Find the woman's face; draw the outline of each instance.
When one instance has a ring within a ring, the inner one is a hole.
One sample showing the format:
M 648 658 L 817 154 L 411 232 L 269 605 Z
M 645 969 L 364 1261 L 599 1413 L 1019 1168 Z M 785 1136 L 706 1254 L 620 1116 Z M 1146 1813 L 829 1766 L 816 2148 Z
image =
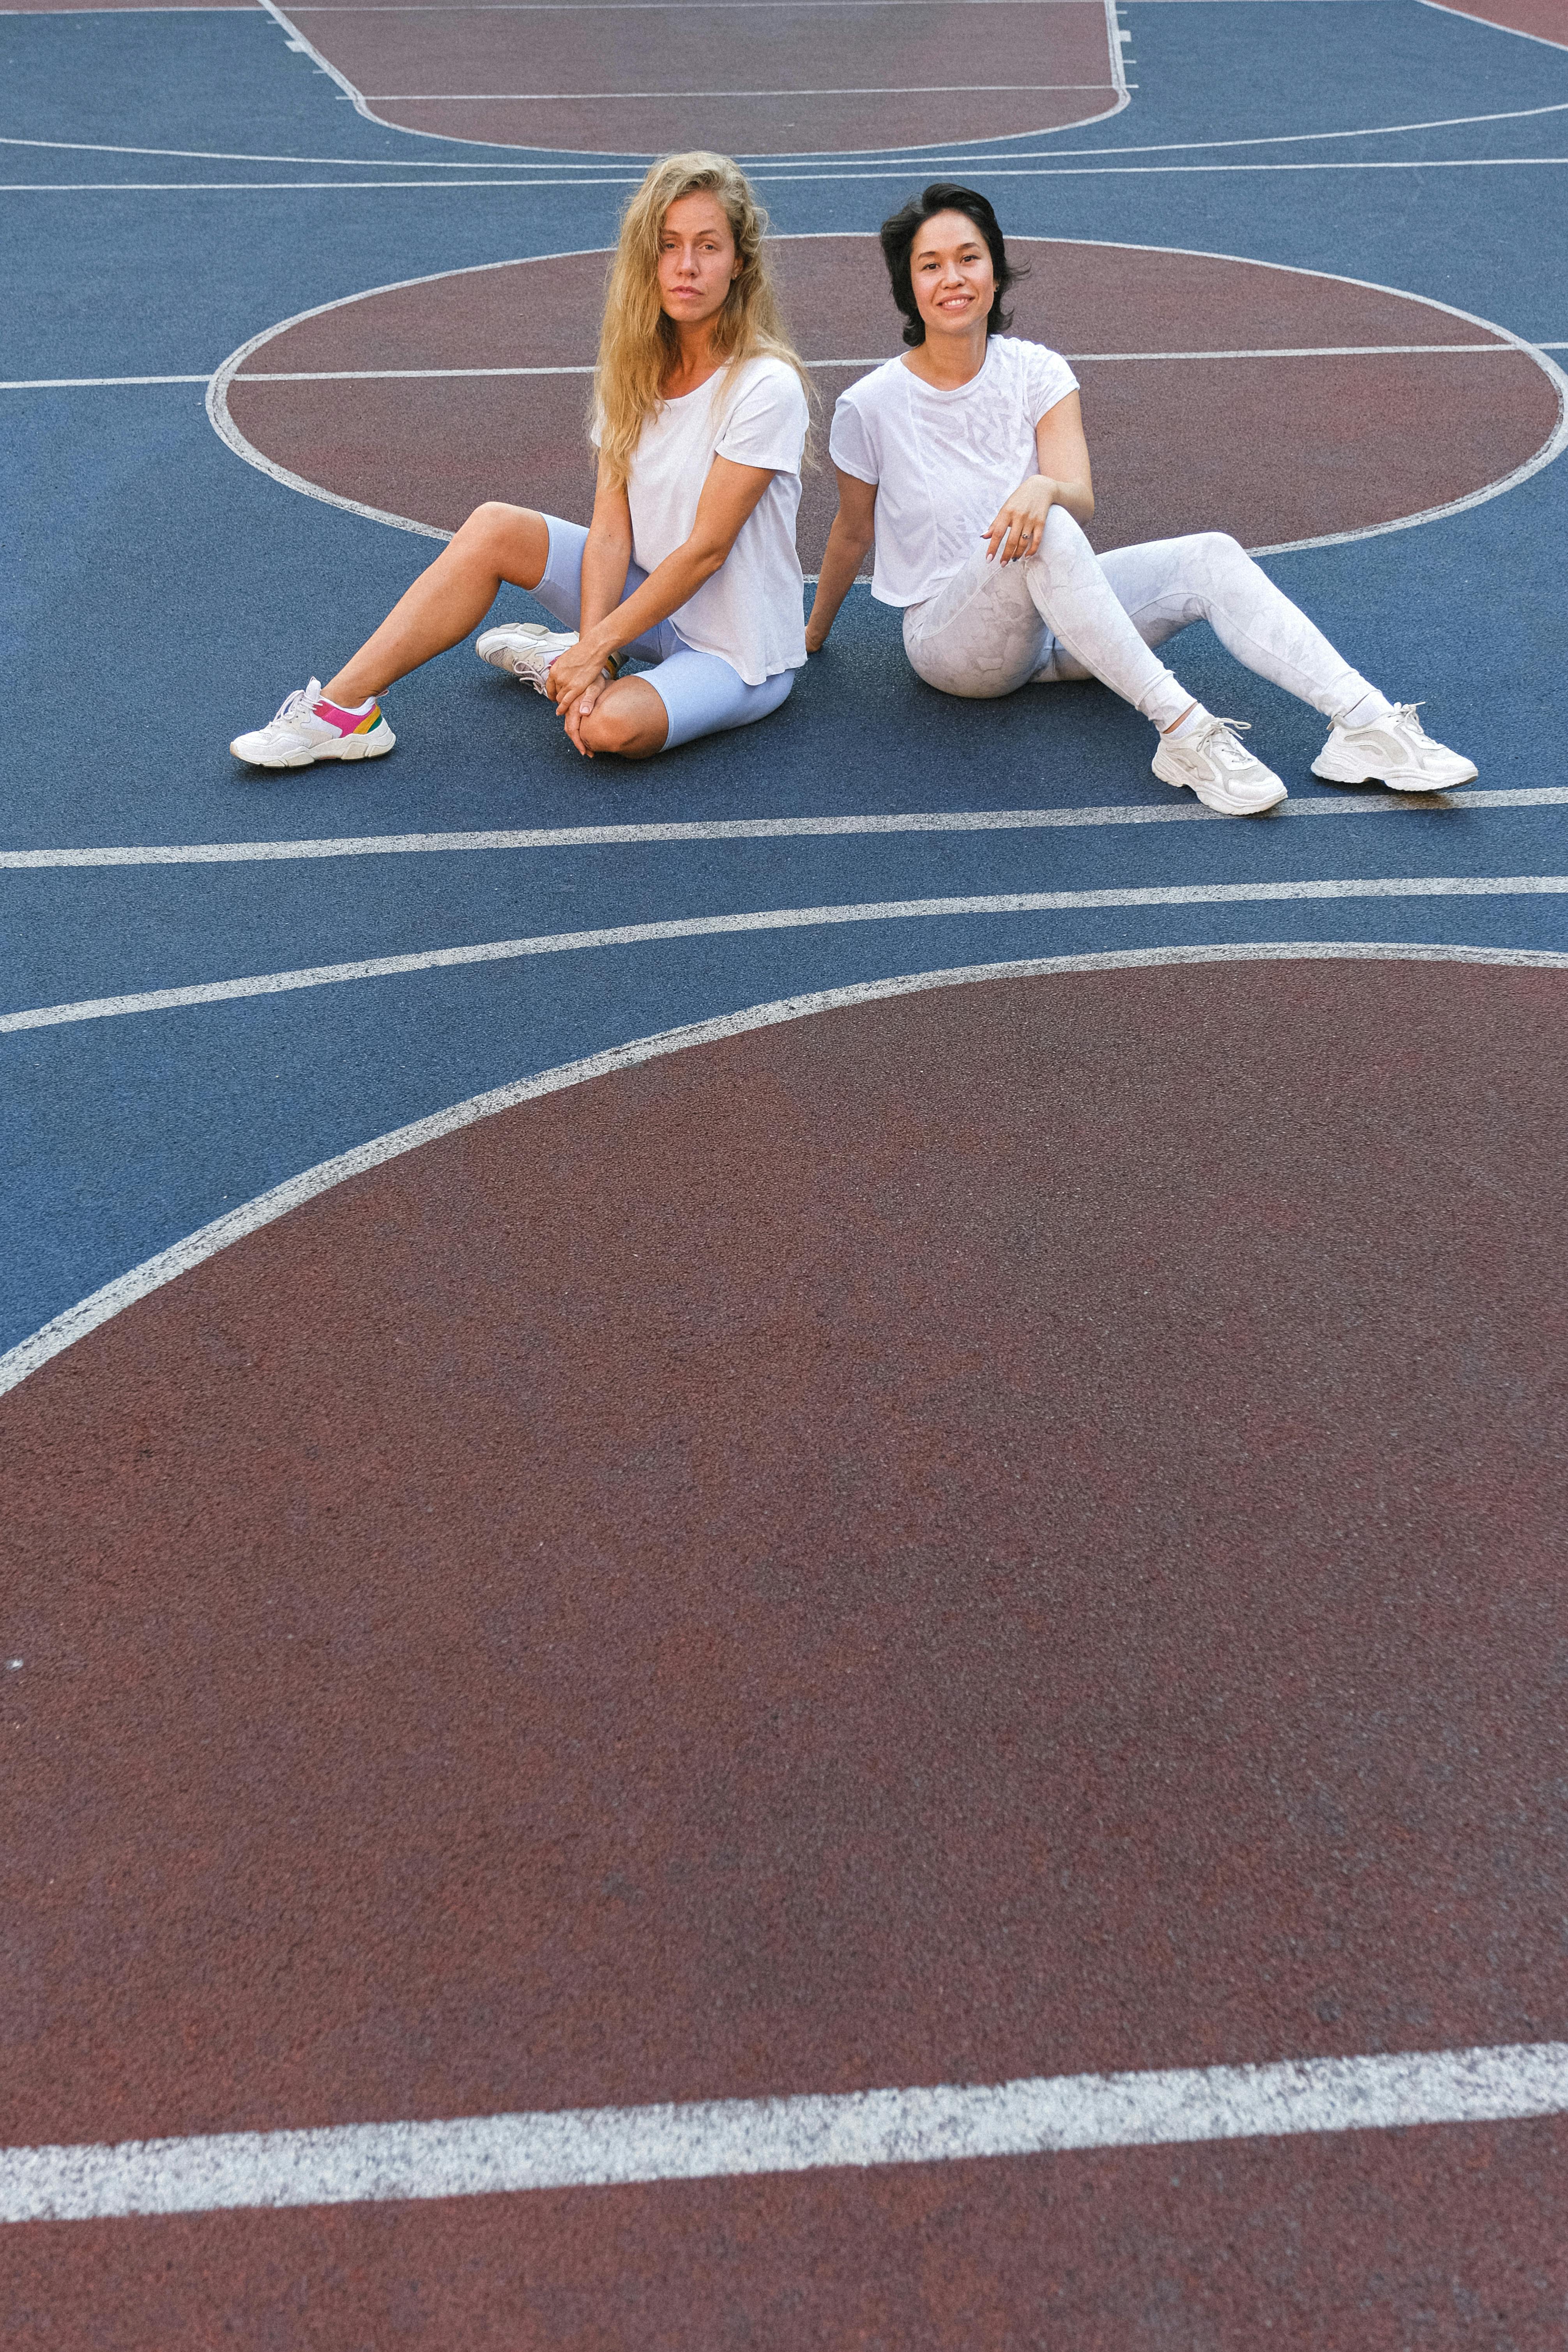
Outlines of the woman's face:
M 988 319 L 995 298 L 994 272 L 986 242 L 974 224 L 961 213 L 948 211 L 932 215 L 917 230 L 910 252 L 911 280 L 918 309 L 929 336 L 969 331 Z
M 661 305 L 665 313 L 679 324 L 699 324 L 717 316 L 741 268 L 728 218 L 717 197 L 709 191 L 697 191 L 677 199 L 668 209 L 660 233 L 658 268 Z

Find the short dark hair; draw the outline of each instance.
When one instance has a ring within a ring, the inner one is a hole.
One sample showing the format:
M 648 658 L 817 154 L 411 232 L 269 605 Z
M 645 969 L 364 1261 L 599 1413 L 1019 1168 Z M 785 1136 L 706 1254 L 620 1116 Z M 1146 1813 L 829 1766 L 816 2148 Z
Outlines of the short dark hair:
M 1009 263 L 1003 234 L 992 205 L 982 194 L 960 184 L 939 182 L 931 184 L 883 223 L 879 235 L 896 304 L 907 320 L 901 338 L 907 346 L 919 346 L 925 339 L 925 329 L 913 291 L 910 256 L 915 236 L 927 220 L 945 211 L 959 212 L 973 222 L 987 246 L 994 270 L 995 298 L 987 320 L 987 335 L 1005 331 L 1012 325 L 1011 314 L 1003 310 L 1004 298 L 1017 278 L 1028 274 Z

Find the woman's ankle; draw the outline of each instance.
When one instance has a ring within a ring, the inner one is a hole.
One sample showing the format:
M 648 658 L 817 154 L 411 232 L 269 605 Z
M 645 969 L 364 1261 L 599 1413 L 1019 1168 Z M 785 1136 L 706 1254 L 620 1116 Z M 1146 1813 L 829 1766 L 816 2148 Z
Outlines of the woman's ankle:
M 367 687 L 354 678 L 352 665 L 349 669 L 338 674 L 321 689 L 321 698 L 343 710 L 357 711 L 364 709 L 376 699 L 380 689 Z

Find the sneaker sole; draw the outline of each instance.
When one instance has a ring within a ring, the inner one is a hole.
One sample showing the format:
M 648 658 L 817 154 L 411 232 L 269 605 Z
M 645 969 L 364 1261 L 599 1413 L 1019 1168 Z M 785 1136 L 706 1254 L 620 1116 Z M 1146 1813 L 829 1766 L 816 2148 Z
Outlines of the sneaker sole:
M 1274 779 L 1276 789 L 1265 799 L 1244 805 L 1220 803 L 1206 799 L 1194 783 L 1186 776 L 1167 772 L 1161 764 L 1161 756 L 1157 753 L 1152 764 L 1152 772 L 1157 779 L 1177 789 L 1193 791 L 1201 803 L 1215 814 L 1229 816 L 1247 816 L 1260 814 L 1278 805 L 1288 797 L 1287 789 L 1281 781 Z
M 1417 793 L 1434 793 L 1458 789 L 1477 779 L 1479 772 L 1473 764 L 1466 763 L 1467 772 L 1449 782 L 1442 782 L 1408 772 L 1383 776 L 1370 771 L 1329 761 L 1323 753 L 1311 762 L 1311 772 L 1322 780 L 1347 785 L 1379 783 L 1393 791 Z
M 232 755 L 248 765 L 271 771 L 300 769 L 324 761 L 352 762 L 384 756 L 395 747 L 396 738 L 384 721 L 373 733 L 362 738 L 344 738 L 341 747 L 307 750 L 296 756 L 260 757 L 240 751 L 238 738 L 229 747 Z

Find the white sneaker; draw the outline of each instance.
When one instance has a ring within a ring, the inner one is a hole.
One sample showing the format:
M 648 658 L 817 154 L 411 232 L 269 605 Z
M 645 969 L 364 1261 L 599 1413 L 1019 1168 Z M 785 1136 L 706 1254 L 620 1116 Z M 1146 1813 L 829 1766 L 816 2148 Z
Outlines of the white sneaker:
M 271 769 L 305 767 L 322 760 L 354 761 L 381 756 L 394 749 L 395 738 L 375 701 L 368 713 L 345 712 L 322 699 L 320 682 L 312 677 L 306 688 L 289 695 L 267 727 L 236 737 L 229 747 L 233 754 L 250 764 Z
M 578 633 L 555 631 L 539 624 L 508 624 L 488 630 L 478 638 L 475 650 L 482 660 L 533 685 L 537 693 L 546 694 L 549 668 L 559 656 L 578 643 Z
M 1207 714 L 1191 733 L 1180 740 L 1162 738 L 1152 765 L 1155 777 L 1175 787 L 1192 789 L 1202 803 L 1222 814 L 1257 814 L 1287 799 L 1286 785 L 1237 740 L 1250 724 Z
M 1428 737 L 1416 716 L 1419 704 L 1396 705 L 1386 717 L 1359 728 L 1348 728 L 1336 719 L 1325 747 L 1310 765 L 1314 775 L 1341 784 L 1380 781 L 1394 791 L 1429 793 L 1457 788 L 1477 779 L 1476 764 Z

